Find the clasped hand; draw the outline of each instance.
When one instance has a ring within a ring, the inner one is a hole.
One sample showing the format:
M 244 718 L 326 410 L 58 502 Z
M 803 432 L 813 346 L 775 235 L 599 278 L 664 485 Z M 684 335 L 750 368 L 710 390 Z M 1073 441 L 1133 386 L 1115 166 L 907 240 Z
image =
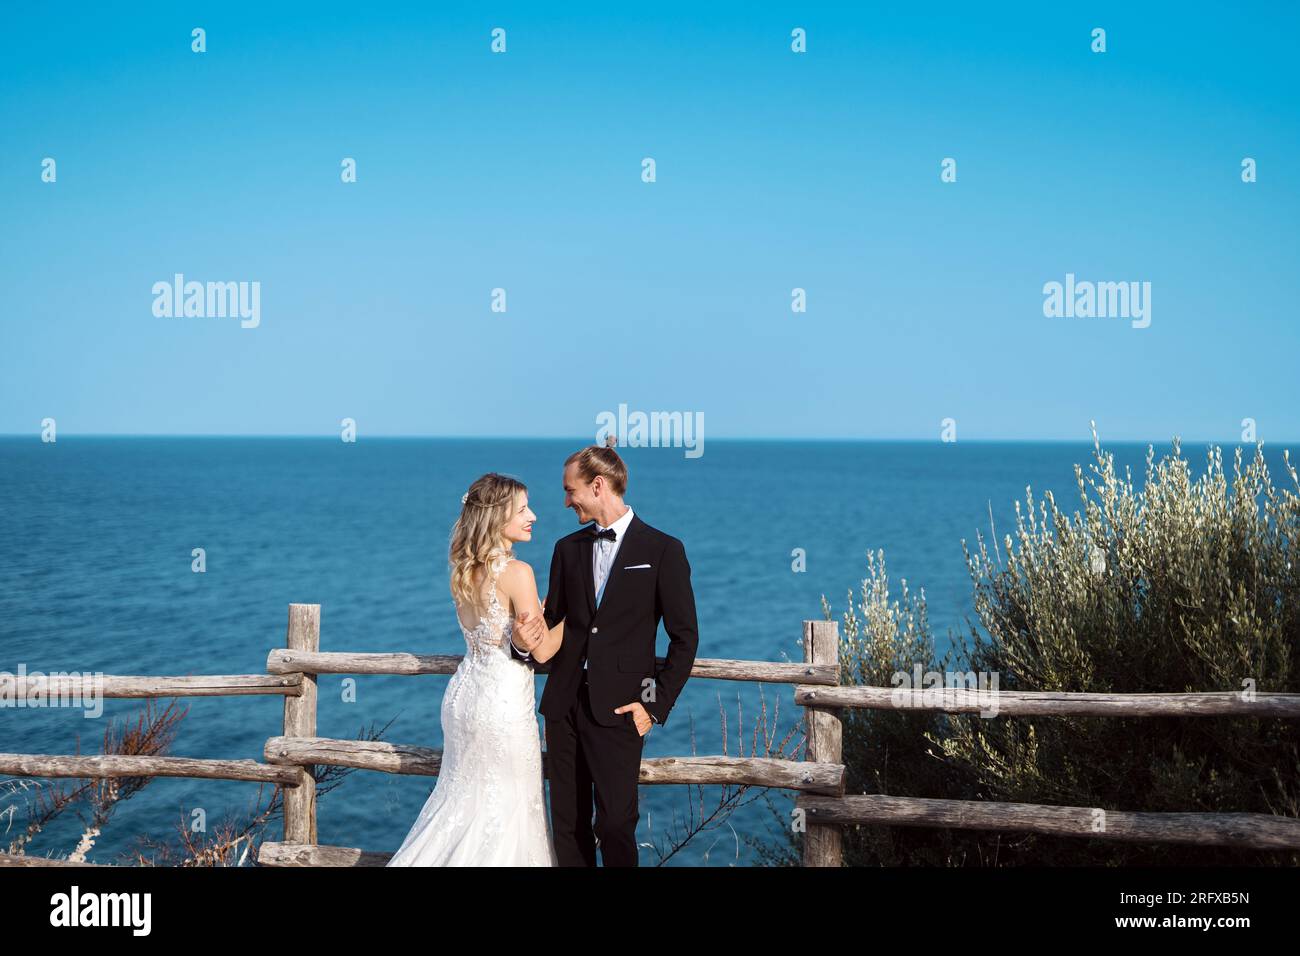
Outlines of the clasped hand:
M 526 611 L 514 621 L 513 640 L 517 648 L 524 652 L 530 653 L 538 647 L 548 632 L 543 615 L 536 615 Z M 614 712 L 618 714 L 630 711 L 640 736 L 644 736 L 655 723 L 641 702 L 637 701 L 617 707 Z M 544 612 L 545 600 L 540 604 Z
M 517 648 L 526 653 L 530 653 L 538 647 L 548 632 L 543 613 L 538 615 L 526 610 L 521 616 L 515 619 L 512 638 Z M 543 599 L 541 606 L 544 613 L 545 602 Z

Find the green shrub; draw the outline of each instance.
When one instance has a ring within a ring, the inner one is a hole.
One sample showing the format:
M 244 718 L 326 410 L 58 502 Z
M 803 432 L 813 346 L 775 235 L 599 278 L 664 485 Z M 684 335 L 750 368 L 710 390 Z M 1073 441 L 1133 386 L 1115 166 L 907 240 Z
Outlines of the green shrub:
M 1081 509 L 1068 517 L 1048 493 L 1036 504 L 1031 490 L 1001 550 L 979 536 L 973 554 L 963 540 L 978 620 L 943 661 L 937 661 L 922 596 L 890 603 L 883 556 L 871 558 L 859 601 L 844 613 L 841 658 L 845 682 L 890 686 L 894 672 L 922 668 L 997 673 L 1000 690 L 1113 692 L 1300 691 L 1300 487 L 1295 468 L 1284 458 L 1294 490 L 1273 487 L 1261 448 L 1244 468 L 1239 448 L 1229 483 L 1218 447 L 1208 451 L 1206 473 L 1194 480 L 1178 444 L 1158 464 L 1149 448 L 1143 486 L 1117 474 L 1111 454 L 1102 452 L 1094 430 L 1094 459 L 1088 478 L 1075 466 Z M 851 792 L 1081 806 L 1133 811 L 1250 812 L 1300 816 L 1300 721 L 1276 718 L 1220 717 L 1145 718 L 976 716 L 845 710 L 845 759 Z M 857 827 L 846 833 L 846 864 L 1057 864 L 1298 863 L 1300 854 L 1015 834 Z

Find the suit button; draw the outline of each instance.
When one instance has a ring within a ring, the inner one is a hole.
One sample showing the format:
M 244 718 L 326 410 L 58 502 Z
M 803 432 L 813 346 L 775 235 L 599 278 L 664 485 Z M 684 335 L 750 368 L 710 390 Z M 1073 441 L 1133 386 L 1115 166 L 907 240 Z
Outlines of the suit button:
M 593 626 L 591 629 L 591 633 L 595 634 L 596 633 L 598 632 L 598 628 Z

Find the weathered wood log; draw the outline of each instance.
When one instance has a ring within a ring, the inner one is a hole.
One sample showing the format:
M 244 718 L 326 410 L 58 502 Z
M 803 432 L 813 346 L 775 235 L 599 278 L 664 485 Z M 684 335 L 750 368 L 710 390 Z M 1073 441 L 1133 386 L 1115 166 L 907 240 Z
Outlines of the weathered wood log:
M 845 768 L 840 764 L 793 760 L 712 756 L 643 758 L 639 778 L 641 783 L 650 785 L 723 784 L 764 786 L 829 794 L 843 794 Z M 322 738 L 296 738 L 276 737 L 268 740 L 264 749 L 265 760 L 274 765 L 333 765 L 395 773 L 434 776 L 439 772 L 442 752 L 434 749 L 386 742 Z M 546 755 L 543 751 L 543 775 L 548 773 Z
M 754 682 L 823 685 L 836 685 L 839 679 L 838 663 L 815 662 L 797 663 L 778 663 L 722 659 L 703 659 L 694 661 L 692 677 Z M 662 666 L 665 659 L 660 657 L 656 659 L 657 666 Z
M 301 693 L 301 675 L 287 674 L 167 676 L 101 675 L 86 673 L 75 675 L 62 672 L 54 674 L 29 674 L 20 678 L 14 674 L 0 673 L 0 698 L 12 701 L 20 699 L 29 700 L 37 693 L 46 698 L 66 702 L 90 690 L 100 698 L 153 698 L 207 696 L 238 696 L 276 694 L 296 696 Z
M 988 691 L 966 688 L 903 688 L 862 686 L 820 687 L 801 684 L 795 687 L 795 704 L 807 706 L 831 706 L 873 709 L 925 710 L 952 713 L 982 713 L 1009 716 L 1162 716 L 1195 717 L 1203 716 L 1300 717 L 1300 693 L 1256 693 L 1251 700 L 1239 692 L 1124 694 L 1064 692 Z
M 842 726 L 841 711 L 828 703 L 807 703 L 805 722 L 807 744 L 805 753 L 807 761 L 842 765 Z M 814 820 L 806 825 L 803 838 L 803 865 L 809 867 L 842 867 L 842 829 L 837 826 L 825 826 Z M 838 685 L 839 659 L 838 624 L 832 621 L 803 621 L 803 644 L 805 660 L 812 665 L 834 666 L 836 678 L 834 683 Z
M 421 655 L 405 653 L 322 652 L 308 653 L 277 648 L 268 653 L 267 673 L 351 674 L 446 675 L 454 672 L 464 655 Z M 838 682 L 838 667 L 824 664 L 775 663 L 724 659 L 696 659 L 692 669 L 692 677 L 757 682 L 820 685 L 831 685 Z M 537 667 L 538 674 L 546 674 L 545 665 Z M 656 666 L 661 667 L 666 659 L 657 657 Z
M 284 836 L 286 842 L 317 843 L 316 796 L 315 781 L 307 767 L 299 770 L 299 785 L 284 793 Z M 284 698 L 283 733 L 288 737 L 314 737 L 316 733 L 317 695 L 317 677 L 313 674 L 301 674 L 301 692 L 298 696 Z M 320 628 L 320 606 L 313 604 L 290 604 L 286 643 L 288 653 L 300 655 L 319 652 Z
M 299 867 L 384 867 L 394 854 L 363 851 L 355 848 L 271 842 L 264 842 L 260 848 L 257 861 L 259 866 Z
M 0 867 L 105 867 L 106 865 L 87 862 L 75 862 L 66 860 L 16 854 L 0 853 Z
M 868 795 L 848 795 L 838 799 L 800 794 L 795 801 L 796 809 L 804 809 L 808 821 L 816 820 L 837 824 L 859 824 L 1018 831 L 1123 841 L 1225 846 L 1258 849 L 1300 849 L 1300 819 L 1273 815 L 1252 813 L 1126 812 L 1096 808 Z
M 34 777 L 55 778 L 189 777 L 194 778 L 239 780 L 282 784 L 291 788 L 299 782 L 300 773 L 294 769 L 264 764 L 251 760 L 221 760 L 166 756 L 120 755 L 59 756 L 0 753 L 0 774 Z
M 400 774 L 435 776 L 440 772 L 442 754 L 440 750 L 419 746 L 397 744 L 385 741 L 371 741 L 310 737 L 281 737 L 269 738 L 264 747 L 264 757 L 269 764 L 292 766 L 324 765 L 349 767 Z
M 267 671 L 271 674 L 302 672 L 310 674 L 380 674 L 403 675 L 448 675 L 453 673 L 464 655 L 422 655 L 407 653 L 329 652 L 310 652 L 281 648 L 270 650 L 267 661 Z
M 750 758 L 714 756 L 646 758 L 642 760 L 639 776 L 640 784 L 751 785 L 836 795 L 844 792 L 845 767 L 837 763 L 767 758 Z

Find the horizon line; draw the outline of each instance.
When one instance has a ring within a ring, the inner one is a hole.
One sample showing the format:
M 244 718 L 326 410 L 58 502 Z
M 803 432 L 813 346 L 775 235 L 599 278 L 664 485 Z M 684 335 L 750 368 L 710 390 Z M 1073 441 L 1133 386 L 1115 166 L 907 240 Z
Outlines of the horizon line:
M 974 443 L 1025 444 L 1059 443 L 1064 444 L 1093 444 L 1092 438 L 1018 437 L 996 437 L 964 438 L 946 442 L 939 438 L 848 436 L 718 436 L 706 440 L 714 442 L 801 442 L 951 444 Z M 338 433 L 236 433 L 64 432 L 61 437 L 119 439 L 144 438 L 210 439 L 291 439 L 340 440 Z M 583 441 L 582 437 L 570 435 L 485 435 L 382 433 L 365 435 L 366 440 L 555 441 Z M 1298 439 L 1258 439 L 1253 442 L 1215 438 L 1173 436 L 1161 439 L 1100 439 L 1101 444 L 1171 444 L 1176 439 L 1181 443 L 1242 445 L 1252 447 L 1258 444 L 1273 445 L 1300 444 Z M 30 432 L 0 432 L 0 439 L 40 438 L 40 429 Z M 671 444 L 639 445 L 616 445 L 615 448 L 675 448 L 688 446 Z

